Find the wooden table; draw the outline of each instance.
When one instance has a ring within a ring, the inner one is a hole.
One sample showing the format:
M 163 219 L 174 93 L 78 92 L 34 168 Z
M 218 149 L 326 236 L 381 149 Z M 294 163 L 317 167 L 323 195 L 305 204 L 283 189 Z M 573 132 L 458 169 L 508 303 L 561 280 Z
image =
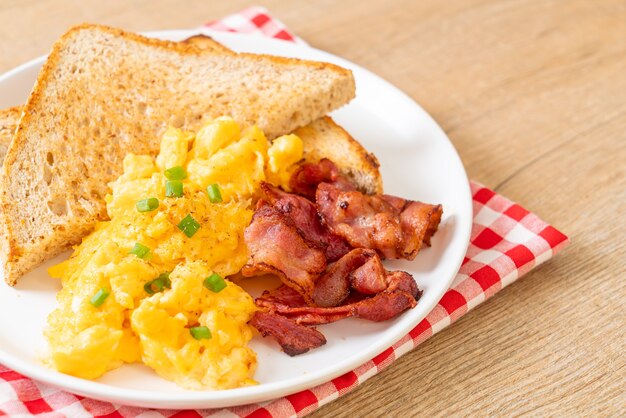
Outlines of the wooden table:
M 527 207 L 570 236 L 572 243 L 562 254 L 503 291 L 351 393 L 316 412 L 312 416 L 503 415 L 624 415 L 626 408 L 626 309 L 626 250 L 626 2 L 617 0 L 539 0 L 377 1 L 371 0 L 286 2 L 267 0 L 264 6 L 314 46 L 349 59 L 386 78 L 417 100 L 445 129 L 461 155 L 470 176 Z M 247 1 L 214 2 L 165 0 L 99 1 L 47 0 L 39 1 L 3 0 L 0 4 L 0 72 L 46 52 L 54 39 L 73 23 L 91 21 L 137 30 L 191 27 L 253 4 Z

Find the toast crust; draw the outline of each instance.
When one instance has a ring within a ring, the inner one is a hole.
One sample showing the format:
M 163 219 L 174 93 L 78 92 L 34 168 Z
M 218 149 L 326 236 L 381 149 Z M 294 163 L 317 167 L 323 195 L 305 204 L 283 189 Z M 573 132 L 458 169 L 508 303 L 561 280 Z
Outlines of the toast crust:
M 332 160 L 339 169 L 341 173 L 349 178 L 356 184 L 358 189 L 367 194 L 383 194 L 383 184 L 379 169 L 380 165 L 375 155 L 369 152 L 343 128 L 335 123 L 331 117 L 325 116 L 304 127 L 297 129 L 294 133 L 302 139 L 304 145 L 303 156 L 305 161 L 315 163 L 324 158 Z
M 0 165 L 2 164 L 15 131 L 18 125 L 22 110 L 22 106 L 17 106 L 1 110 L 0 111 Z
M 204 50 L 211 50 L 218 51 L 226 53 L 236 53 L 220 43 L 216 41 L 212 38 L 206 35 L 198 34 L 185 39 L 179 43 L 191 45 L 197 48 Z

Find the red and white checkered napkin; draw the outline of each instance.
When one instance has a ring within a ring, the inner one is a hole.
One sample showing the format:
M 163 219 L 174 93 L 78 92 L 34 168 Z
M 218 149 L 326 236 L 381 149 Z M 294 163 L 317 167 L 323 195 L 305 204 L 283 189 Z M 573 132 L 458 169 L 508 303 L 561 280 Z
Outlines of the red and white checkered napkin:
M 474 214 L 471 242 L 461 268 L 451 287 L 431 313 L 402 339 L 379 355 L 356 369 L 319 386 L 278 399 L 258 404 L 221 409 L 177 411 L 169 410 L 151 411 L 141 408 L 122 406 L 80 397 L 31 380 L 0 365 L 0 415 L 40 415 L 50 417 L 136 417 L 140 416 L 185 417 L 280 417 L 303 416 L 349 392 L 366 380 L 392 364 L 395 360 L 458 319 L 468 311 L 552 256 L 567 243 L 566 236 L 525 209 L 479 184 L 471 182 Z M 282 23 L 268 15 L 266 9 L 254 7 L 205 25 L 212 29 L 258 34 L 294 42 L 305 43 L 290 33 Z

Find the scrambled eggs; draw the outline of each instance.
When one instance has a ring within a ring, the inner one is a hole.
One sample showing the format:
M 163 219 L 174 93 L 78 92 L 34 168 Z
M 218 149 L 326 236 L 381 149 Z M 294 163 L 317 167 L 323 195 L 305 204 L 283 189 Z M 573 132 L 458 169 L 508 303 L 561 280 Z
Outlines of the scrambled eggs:
M 94 379 L 124 363 L 143 362 L 164 377 L 191 389 L 222 389 L 254 384 L 253 376 L 256 365 L 256 355 L 247 345 L 253 333 L 247 322 L 256 310 L 253 300 L 242 288 L 224 278 L 239 271 L 249 257 L 242 235 L 253 214 L 251 206 L 261 181 L 269 181 L 285 188 L 295 163 L 302 158 L 302 141 L 295 135 L 280 137 L 271 144 L 257 127 L 242 130 L 231 118 L 219 118 L 205 125 L 197 134 L 170 128 L 163 136 L 158 157 L 128 154 L 124 161 L 124 174 L 110 184 L 113 193 L 106 198 L 109 221 L 99 223 L 92 234 L 85 238 L 68 260 L 49 269 L 50 276 L 62 278 L 63 288 L 57 296 L 59 307 L 50 314 L 45 334 L 50 346 L 49 364 L 59 371 L 80 377 Z

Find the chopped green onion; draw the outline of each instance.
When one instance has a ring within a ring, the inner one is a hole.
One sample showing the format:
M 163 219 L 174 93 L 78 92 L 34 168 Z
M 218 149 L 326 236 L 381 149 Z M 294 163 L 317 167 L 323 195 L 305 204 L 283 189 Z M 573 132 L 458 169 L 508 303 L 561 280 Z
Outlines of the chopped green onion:
M 191 238 L 200 228 L 200 224 L 189 214 L 184 218 L 183 218 L 177 226 L 187 237 Z
M 152 295 L 158 292 L 162 292 L 164 288 L 172 289 L 172 283 L 168 277 L 168 279 L 164 279 L 160 276 L 155 279 L 151 280 L 147 283 L 143 285 L 143 290 L 145 290 L 147 294 Z
M 163 291 L 166 288 L 171 288 L 171 281 L 169 278 L 170 272 L 160 274 L 157 278 L 148 282 L 144 285 L 144 289 L 149 295 L 153 295 L 155 293 Z
M 158 280 L 159 279 L 155 279 L 148 282 L 144 285 L 144 289 L 149 295 L 153 295 L 155 293 L 162 291 L 164 288 L 164 284 L 163 282 Z
M 225 281 L 218 273 L 214 273 L 205 279 L 203 283 L 206 288 L 216 293 L 220 292 L 222 290 L 228 286 Z
M 218 184 L 212 184 L 207 187 L 207 192 L 211 203 L 219 203 L 223 201 L 220 190 Z
M 166 288 L 171 288 L 171 281 L 169 277 L 171 273 L 170 272 L 167 272 L 160 274 L 157 279 L 163 280 Z
M 183 184 L 181 181 L 177 180 L 168 180 L 166 183 L 166 196 L 169 197 L 182 197 L 183 195 Z
M 159 201 L 157 198 L 151 197 L 153 198 L 149 198 L 141 200 L 140 200 L 136 203 L 136 207 L 139 212 L 147 212 L 152 211 L 158 208 L 159 206 Z
M 93 306 L 97 308 L 101 306 L 107 298 L 109 296 L 110 292 L 105 288 L 101 288 L 90 300 L 90 302 Z
M 208 327 L 204 326 L 199 326 L 195 327 L 189 328 L 189 330 L 193 338 L 197 340 L 204 339 L 211 339 L 212 337 L 211 331 L 210 331 Z
M 146 259 L 149 256 L 150 252 L 150 248 L 142 244 L 137 242 L 134 246 L 130 251 L 131 252 L 128 253 L 133 254 L 142 259 Z
M 165 175 L 168 180 L 182 180 L 186 178 L 187 174 L 184 168 L 180 166 L 176 166 L 165 170 Z

